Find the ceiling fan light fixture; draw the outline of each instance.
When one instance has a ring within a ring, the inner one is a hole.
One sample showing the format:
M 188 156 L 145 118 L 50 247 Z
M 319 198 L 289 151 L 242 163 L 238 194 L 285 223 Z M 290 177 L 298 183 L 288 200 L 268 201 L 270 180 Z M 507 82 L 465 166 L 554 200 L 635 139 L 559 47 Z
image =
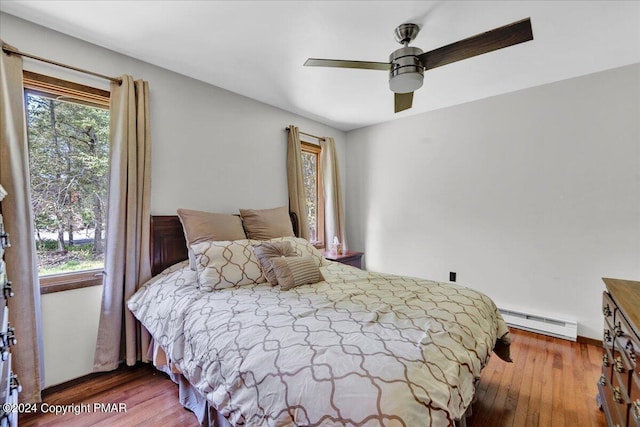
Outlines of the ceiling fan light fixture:
M 391 90 L 395 93 L 408 93 L 413 92 L 418 89 L 423 85 L 423 73 L 410 72 L 412 73 L 405 73 L 396 75 L 390 77 L 389 82 L 389 86 Z
M 423 76 L 424 68 L 418 56 L 424 52 L 421 49 L 413 47 L 403 47 L 393 52 L 390 56 L 391 65 L 389 75 L 389 88 L 395 93 L 410 93 L 420 88 L 423 83 Z

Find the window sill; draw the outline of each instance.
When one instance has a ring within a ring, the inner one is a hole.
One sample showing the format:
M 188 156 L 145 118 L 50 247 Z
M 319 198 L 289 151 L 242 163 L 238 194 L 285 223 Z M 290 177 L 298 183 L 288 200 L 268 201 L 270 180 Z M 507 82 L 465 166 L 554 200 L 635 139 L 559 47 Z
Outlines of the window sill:
M 324 242 L 320 241 L 310 241 L 310 242 L 315 248 L 319 250 L 323 250 L 325 247 Z
M 102 285 L 103 281 L 103 269 L 96 269 L 78 272 L 66 273 L 40 277 L 40 295 L 58 292 L 89 287 Z

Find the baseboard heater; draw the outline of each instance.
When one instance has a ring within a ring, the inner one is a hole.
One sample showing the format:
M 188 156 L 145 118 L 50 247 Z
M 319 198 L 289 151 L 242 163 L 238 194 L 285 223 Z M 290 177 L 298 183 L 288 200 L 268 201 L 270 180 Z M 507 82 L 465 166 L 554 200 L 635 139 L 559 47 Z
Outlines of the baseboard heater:
M 499 311 L 507 324 L 512 327 L 551 336 L 569 340 L 576 341 L 577 337 L 577 322 L 575 321 L 552 318 L 544 316 L 531 314 L 509 309 L 499 308 Z

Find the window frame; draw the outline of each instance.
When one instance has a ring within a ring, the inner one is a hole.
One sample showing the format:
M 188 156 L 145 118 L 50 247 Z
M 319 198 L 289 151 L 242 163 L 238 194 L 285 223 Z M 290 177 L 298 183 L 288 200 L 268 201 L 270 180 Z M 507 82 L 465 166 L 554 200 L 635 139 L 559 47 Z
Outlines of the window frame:
M 317 242 L 313 243 L 316 248 L 323 249 L 326 247 L 326 240 L 324 224 L 325 224 L 324 197 L 322 182 L 321 151 L 321 147 L 319 144 L 301 140 L 301 152 L 311 154 L 316 157 L 316 168 L 317 210 L 316 214 L 317 216 Z
M 97 88 L 29 71 L 23 69 L 23 86 L 26 106 L 26 97 L 28 93 L 44 97 L 61 97 L 77 103 L 94 107 L 110 109 L 110 92 Z M 45 294 L 69 290 L 102 285 L 104 272 L 104 268 L 86 270 L 39 276 L 40 293 Z

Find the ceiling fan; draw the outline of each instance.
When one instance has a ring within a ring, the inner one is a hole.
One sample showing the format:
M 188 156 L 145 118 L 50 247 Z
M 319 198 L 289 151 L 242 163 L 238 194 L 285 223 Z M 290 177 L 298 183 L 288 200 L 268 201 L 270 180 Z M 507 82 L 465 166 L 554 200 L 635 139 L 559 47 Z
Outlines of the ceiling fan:
M 395 39 L 404 46 L 392 52 L 389 58 L 389 62 L 375 62 L 308 58 L 304 65 L 309 66 L 383 70 L 389 72 L 389 87 L 395 94 L 395 113 L 412 108 L 413 92 L 421 87 L 423 83 L 423 72 L 447 64 L 532 40 L 533 36 L 530 17 L 522 20 L 461 40 L 428 52 L 424 52 L 418 48 L 408 46 L 411 41 L 415 39 L 420 29 L 417 24 L 409 23 L 402 24 L 395 29 Z

